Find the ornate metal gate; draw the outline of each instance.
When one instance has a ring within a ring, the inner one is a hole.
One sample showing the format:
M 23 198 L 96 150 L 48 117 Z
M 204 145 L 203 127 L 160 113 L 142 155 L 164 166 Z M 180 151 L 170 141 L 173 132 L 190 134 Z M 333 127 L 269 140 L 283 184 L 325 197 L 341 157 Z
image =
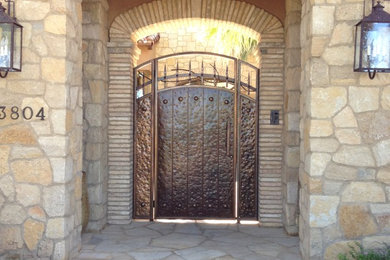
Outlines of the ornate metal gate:
M 192 219 L 219 218 L 257 219 L 258 98 L 259 80 L 259 69 L 237 59 L 221 55 L 197 52 L 165 56 L 142 64 L 135 69 L 134 132 L 134 201 L 133 206 L 134 218 L 188 218 Z

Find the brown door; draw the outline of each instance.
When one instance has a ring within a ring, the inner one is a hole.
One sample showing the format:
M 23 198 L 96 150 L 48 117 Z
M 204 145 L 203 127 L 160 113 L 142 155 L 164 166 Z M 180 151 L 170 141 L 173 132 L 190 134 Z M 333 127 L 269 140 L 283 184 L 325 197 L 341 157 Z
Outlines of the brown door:
M 234 179 L 233 160 L 234 106 L 234 93 L 227 90 L 221 90 L 204 87 L 184 87 L 160 92 L 158 96 L 158 154 L 157 189 L 157 207 L 156 216 L 160 218 L 234 218 Z

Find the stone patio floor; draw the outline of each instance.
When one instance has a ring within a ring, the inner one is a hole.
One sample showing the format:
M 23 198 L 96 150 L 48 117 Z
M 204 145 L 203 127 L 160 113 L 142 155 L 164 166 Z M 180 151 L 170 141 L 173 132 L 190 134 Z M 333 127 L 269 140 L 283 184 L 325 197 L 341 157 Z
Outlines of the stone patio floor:
M 168 260 L 191 259 L 195 260 L 218 259 L 222 260 L 237 259 L 275 260 L 279 259 L 292 260 L 301 259 L 299 251 L 299 238 L 289 236 L 280 228 L 261 228 L 256 225 L 218 224 L 190 223 L 182 224 L 147 222 L 134 222 L 128 225 L 109 225 L 101 233 L 85 233 L 82 237 L 82 249 L 76 260 L 92 260 L 104 259 L 121 260 L 140 259 L 151 260 L 164 259 Z

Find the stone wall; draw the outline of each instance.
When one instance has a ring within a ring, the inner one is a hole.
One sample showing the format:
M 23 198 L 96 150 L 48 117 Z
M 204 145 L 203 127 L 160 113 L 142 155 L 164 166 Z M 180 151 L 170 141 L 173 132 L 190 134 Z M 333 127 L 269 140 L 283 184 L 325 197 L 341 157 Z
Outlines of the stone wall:
M 81 63 L 81 0 L 64 0 L 36 1 L 24 0 L 16 2 L 16 15 L 24 27 L 23 36 L 23 67 L 21 73 L 9 73 L 8 78 L 0 80 L 0 106 L 6 106 L 6 118 L 0 121 L 0 258 L 25 259 L 32 257 L 59 259 L 67 259 L 80 247 L 81 215 L 81 178 L 82 156 L 81 146 L 82 134 Z M 26 107 L 31 107 L 34 112 L 31 120 L 29 112 L 25 112 L 24 120 L 22 110 Z M 34 117 L 42 107 L 44 111 L 45 119 Z
M 302 10 L 301 40 L 302 48 L 302 69 L 301 127 L 300 208 L 301 212 L 300 223 L 301 251 L 305 259 L 336 259 L 338 252 L 349 251 L 348 242 L 357 241 L 369 248 L 382 246 L 381 242 L 390 242 L 390 195 L 389 191 L 390 161 L 390 110 L 389 97 L 390 75 L 379 73 L 373 81 L 369 79 L 367 73 L 353 73 L 354 44 L 353 39 L 354 26 L 362 17 L 363 3 L 359 1 L 346 1 L 304 1 Z
M 84 112 L 83 135 L 83 170 L 87 173 L 87 178 L 89 198 L 89 222 L 86 230 L 99 230 L 103 228 L 107 221 L 107 201 L 108 169 L 107 163 L 108 151 L 108 116 L 107 112 L 108 96 L 108 64 L 107 43 L 108 39 L 107 16 L 108 4 L 106 0 L 84 0 L 82 4 L 83 14 L 83 96 Z

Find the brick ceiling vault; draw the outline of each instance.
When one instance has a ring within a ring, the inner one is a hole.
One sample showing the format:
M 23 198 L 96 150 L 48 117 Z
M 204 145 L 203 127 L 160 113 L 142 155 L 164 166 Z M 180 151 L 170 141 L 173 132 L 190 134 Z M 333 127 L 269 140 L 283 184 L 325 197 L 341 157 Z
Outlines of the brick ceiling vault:
M 185 0 L 168 0 L 160 1 L 161 0 L 143 4 L 124 12 L 116 17 L 113 22 L 110 29 L 110 41 L 128 41 L 130 37 L 133 41 L 166 28 L 182 26 L 189 26 L 193 24 L 194 20 L 211 23 L 213 25 L 233 26 L 245 31 L 249 34 L 258 36 L 264 33 L 283 33 L 283 26 L 279 19 L 266 11 L 246 2 L 227 0 L 201 0 L 197 1 Z

